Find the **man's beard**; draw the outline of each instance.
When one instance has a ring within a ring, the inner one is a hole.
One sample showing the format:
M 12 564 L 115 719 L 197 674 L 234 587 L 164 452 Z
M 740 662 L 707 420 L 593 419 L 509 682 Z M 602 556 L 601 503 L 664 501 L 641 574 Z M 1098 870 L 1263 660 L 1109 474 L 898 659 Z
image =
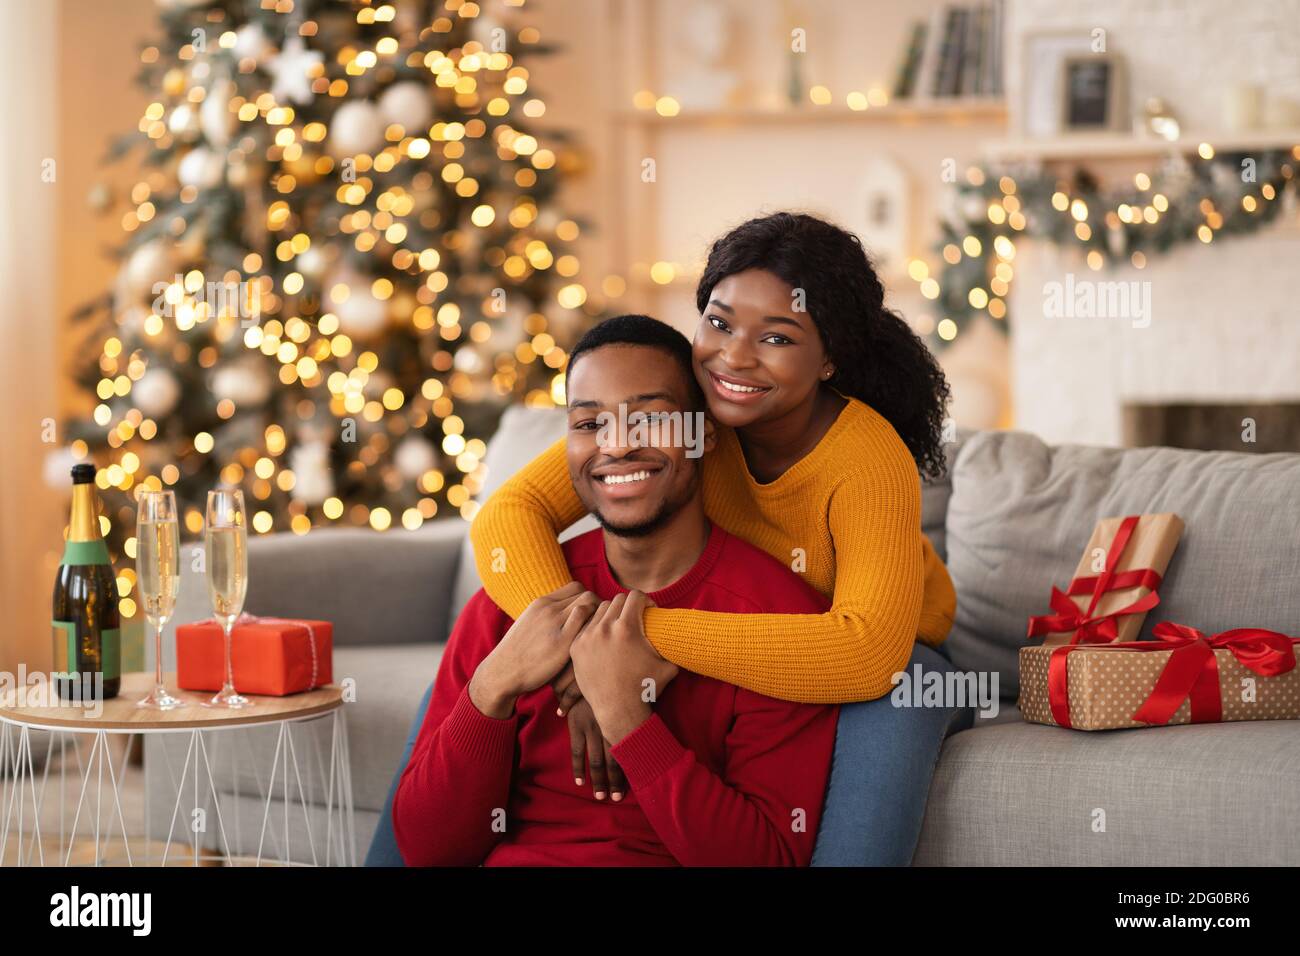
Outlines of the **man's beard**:
M 635 538 L 647 536 L 660 529 L 680 510 L 682 504 L 669 501 L 665 501 L 657 512 L 647 520 L 633 525 L 617 525 L 610 522 L 597 510 L 593 510 L 593 514 L 602 528 L 611 534 L 621 537 Z

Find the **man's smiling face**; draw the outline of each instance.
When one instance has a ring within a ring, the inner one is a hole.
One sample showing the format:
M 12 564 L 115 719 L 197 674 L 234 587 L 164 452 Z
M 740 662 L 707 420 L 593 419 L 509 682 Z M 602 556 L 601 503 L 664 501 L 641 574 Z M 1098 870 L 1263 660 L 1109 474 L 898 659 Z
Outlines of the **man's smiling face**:
M 696 414 L 686 370 L 664 349 L 645 345 L 609 344 L 581 354 L 568 373 L 566 387 L 569 397 L 567 455 L 571 479 L 581 501 L 609 533 L 627 536 L 646 535 L 666 524 L 695 494 L 699 481 L 700 458 L 689 457 L 682 441 L 637 447 L 635 429 L 625 436 L 606 421 L 617 421 L 622 404 L 627 415 Z M 680 436 L 680 429 L 660 428 L 662 437 Z M 704 449 L 712 445 L 712 429 L 705 434 Z

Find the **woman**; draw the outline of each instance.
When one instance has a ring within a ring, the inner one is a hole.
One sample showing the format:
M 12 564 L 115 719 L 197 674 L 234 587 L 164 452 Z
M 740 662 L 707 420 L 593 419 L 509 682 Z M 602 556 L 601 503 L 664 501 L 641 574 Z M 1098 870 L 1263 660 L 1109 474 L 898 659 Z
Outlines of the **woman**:
M 945 568 L 920 530 L 920 473 L 936 477 L 945 467 L 940 435 L 949 388 L 934 358 L 901 318 L 884 307 L 884 289 L 855 236 L 809 215 L 780 213 L 746 222 L 714 243 L 697 290 L 700 320 L 693 346 L 696 373 L 719 429 L 719 441 L 704 470 L 704 501 L 711 519 L 788 563 L 833 602 L 822 615 L 736 615 L 649 607 L 644 618 L 645 636 L 662 655 L 683 668 L 779 698 L 803 702 L 870 702 L 842 708 L 828 802 L 813 863 L 908 864 L 918 836 L 934 762 L 954 711 L 890 706 L 891 676 L 915 663 L 947 670 L 946 660 L 932 650 L 948 635 L 956 598 Z M 570 484 L 561 441 L 505 484 L 484 506 L 470 529 L 478 566 L 489 596 L 511 616 L 571 579 L 555 536 L 585 513 Z M 604 788 L 604 755 L 587 707 L 568 710 L 574 739 L 587 741 L 597 788 Z M 509 555 L 508 573 L 492 573 L 492 554 Z

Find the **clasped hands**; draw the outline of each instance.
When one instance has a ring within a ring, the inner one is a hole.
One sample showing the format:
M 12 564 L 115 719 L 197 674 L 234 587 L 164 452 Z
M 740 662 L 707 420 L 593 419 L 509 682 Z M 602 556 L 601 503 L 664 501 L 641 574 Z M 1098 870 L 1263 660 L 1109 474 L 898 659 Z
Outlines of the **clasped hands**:
M 629 789 L 609 750 L 651 716 L 651 704 L 676 676 L 678 667 L 660 656 L 644 636 L 642 618 L 645 607 L 654 605 L 641 591 L 630 591 L 603 602 L 575 581 L 530 603 L 478 669 L 469 683 L 470 699 L 482 713 L 501 720 L 512 715 L 517 698 L 550 683 L 559 702 L 559 712 L 568 716 L 571 744 L 572 767 L 576 785 L 582 786 L 585 765 L 590 762 L 593 789 L 598 800 L 609 794 L 616 802 Z

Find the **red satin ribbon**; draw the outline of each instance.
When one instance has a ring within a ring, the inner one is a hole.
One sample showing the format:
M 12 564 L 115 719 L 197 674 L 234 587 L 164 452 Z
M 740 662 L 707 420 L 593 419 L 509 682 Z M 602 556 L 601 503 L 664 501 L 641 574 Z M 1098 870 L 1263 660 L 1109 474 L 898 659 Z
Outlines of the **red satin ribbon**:
M 1141 652 L 1172 651 L 1151 693 L 1131 718 L 1149 724 L 1167 724 L 1185 700 L 1190 700 L 1192 723 L 1217 722 L 1223 719 L 1219 669 L 1215 649 L 1228 649 L 1240 664 L 1260 676 L 1271 677 L 1288 672 L 1296 666 L 1296 646 L 1300 640 L 1274 631 L 1257 628 L 1234 628 L 1208 638 L 1198 629 L 1162 621 L 1152 629 L 1157 640 L 1101 644 L 1068 644 L 1054 649 L 1049 659 L 1048 687 L 1050 708 L 1055 722 L 1062 727 L 1073 727 L 1069 713 L 1067 660 L 1070 653 L 1087 647 L 1095 651 L 1129 650 Z
M 1114 641 L 1118 636 L 1117 618 L 1130 614 L 1147 612 L 1160 602 L 1156 592 L 1162 577 L 1152 569 L 1141 569 L 1117 572 L 1116 568 L 1141 516 L 1129 516 L 1124 518 L 1109 548 L 1103 573 L 1095 577 L 1076 577 L 1065 592 L 1053 586 L 1050 603 L 1056 614 L 1029 617 L 1028 637 L 1043 636 L 1052 633 L 1075 631 L 1070 643 L 1096 643 Z M 1095 615 L 1095 610 L 1102 593 L 1144 586 L 1149 592 L 1126 606 L 1104 615 Z M 1092 595 L 1086 610 L 1081 610 L 1069 596 Z

